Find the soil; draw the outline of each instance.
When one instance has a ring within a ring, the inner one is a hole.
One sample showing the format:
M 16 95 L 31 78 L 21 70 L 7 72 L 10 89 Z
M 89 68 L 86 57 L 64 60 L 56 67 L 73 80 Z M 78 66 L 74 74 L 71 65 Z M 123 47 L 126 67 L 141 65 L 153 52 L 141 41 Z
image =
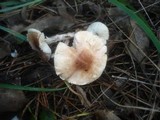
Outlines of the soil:
M 159 102 L 160 100 L 159 90 L 160 78 L 160 60 L 158 51 L 147 35 L 136 23 L 131 25 L 132 19 L 124 12 L 112 4 L 105 0 L 91 0 L 87 1 L 83 0 L 67 0 L 69 1 L 59 0 L 55 1 L 50 0 L 40 3 L 4 12 L 0 12 L 0 25 L 21 34 L 26 37 L 27 31 L 30 28 L 34 28 L 44 33 L 48 37 L 60 34 L 85 30 L 92 23 L 96 21 L 100 21 L 108 26 L 110 32 L 110 36 L 107 42 L 107 54 L 108 56 L 107 65 L 101 77 L 97 80 L 90 84 L 82 86 L 71 85 L 66 83 L 57 76 L 54 69 L 54 63 L 53 59 L 46 61 L 42 60 L 38 52 L 32 49 L 27 40 L 25 42 L 15 34 L 13 35 L 1 29 L 0 30 L 0 83 L 25 86 L 44 88 L 60 88 L 67 87 L 63 90 L 52 92 L 39 92 L 16 90 L 0 88 L 0 104 L 1 108 L 0 113 L 0 120 L 10 120 L 15 116 L 22 120 L 55 120 L 136 120 L 159 120 L 160 106 Z M 136 12 L 143 18 L 158 39 L 160 38 L 159 22 L 160 14 L 160 2 L 155 0 L 130 0 L 126 3 L 135 8 Z M 18 6 L 20 4 L 29 3 L 31 0 L 18 0 L 17 4 L 9 6 L 8 7 Z M 50 45 L 53 54 L 58 43 L 56 42 Z M 7 8 L 7 5 L 0 4 L 1 10 Z M 133 41 L 137 46 L 132 46 Z M 8 2 L 3 0 L 0 2 Z

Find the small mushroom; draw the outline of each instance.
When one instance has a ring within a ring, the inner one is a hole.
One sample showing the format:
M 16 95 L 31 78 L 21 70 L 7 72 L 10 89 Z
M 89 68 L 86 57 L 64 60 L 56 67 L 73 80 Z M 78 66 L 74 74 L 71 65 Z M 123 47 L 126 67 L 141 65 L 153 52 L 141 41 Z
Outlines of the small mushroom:
M 103 39 L 104 44 L 106 44 L 106 43 L 109 38 L 109 32 L 108 27 L 104 24 L 100 22 L 95 22 L 90 25 L 89 26 L 87 29 L 87 31 L 91 32 L 96 35 Z
M 86 31 L 80 31 L 75 34 L 74 39 L 73 45 L 74 46 L 70 47 L 65 44 L 61 42 L 58 45 L 55 52 L 54 57 L 54 62 L 56 74 L 60 76 L 61 79 L 64 80 L 68 81 L 70 83 L 78 85 L 83 85 L 88 84 L 94 81 L 100 77 L 104 69 L 105 69 L 107 58 L 106 51 L 107 53 L 107 48 L 104 43 L 104 40 L 98 36 L 93 34 L 92 32 Z
M 39 31 L 40 30 L 34 29 L 33 28 L 28 30 L 27 38 L 31 47 L 32 47 L 32 49 L 38 52 L 43 60 L 48 61 L 50 59 L 51 55 L 51 48 L 49 46 L 50 44 L 55 43 L 61 41 L 66 41 L 72 38 L 73 38 L 75 33 L 73 32 L 68 33 L 64 34 L 60 34 L 49 37 L 43 35 L 45 34 Z
M 51 50 L 47 43 L 46 42 L 45 37 L 43 33 L 35 29 L 29 29 L 28 32 L 27 37 L 27 41 L 28 39 L 29 43 L 33 50 L 37 51 L 39 53 L 43 60 L 48 61 L 50 59 L 51 55 Z

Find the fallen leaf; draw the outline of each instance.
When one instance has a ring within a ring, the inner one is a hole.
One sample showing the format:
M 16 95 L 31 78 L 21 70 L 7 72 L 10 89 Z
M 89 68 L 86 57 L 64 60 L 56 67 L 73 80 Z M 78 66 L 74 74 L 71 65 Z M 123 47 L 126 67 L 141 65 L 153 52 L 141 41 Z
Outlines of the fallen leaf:
M 78 96 L 81 101 L 82 105 L 83 105 L 87 108 L 91 106 L 91 104 L 86 95 L 86 92 L 81 88 L 83 87 L 77 86 L 76 87 L 77 93 L 81 95 L 79 96 Z
M 6 41 L 1 38 L 0 39 L 0 59 L 1 59 L 9 55 L 10 55 L 11 52 L 10 43 Z
M 56 2 L 58 10 L 59 15 L 63 18 L 67 20 L 69 21 L 67 22 L 71 22 L 74 23 L 74 17 L 72 16 L 68 13 L 66 4 L 61 0 L 57 0 Z
M 10 111 L 15 112 L 19 110 L 23 107 L 26 102 L 26 98 L 23 92 L 21 91 L 14 90 L 8 89 L 0 89 L 0 112 L 5 112 Z
M 116 115 L 115 115 L 113 111 L 101 110 L 97 110 L 94 115 L 95 115 L 95 119 L 93 120 L 122 120 Z
M 143 63 L 145 62 L 145 58 L 144 60 L 145 56 L 137 49 L 137 47 L 141 49 L 145 54 L 147 54 L 147 50 L 149 47 L 149 40 L 145 33 L 135 22 L 136 21 L 132 21 L 131 19 L 130 23 L 131 21 L 132 30 L 133 28 L 133 33 L 131 34 L 131 38 L 132 42 L 136 44 L 138 46 L 136 47 L 130 42 L 129 41 L 128 48 L 135 61 L 138 61 L 136 62 L 140 63 L 141 66 L 144 71 L 145 69 L 145 67 Z
M 79 10 L 79 14 L 82 14 L 84 16 L 91 16 L 96 17 L 95 20 L 99 19 L 102 15 L 102 10 L 100 6 L 100 5 L 90 1 L 85 2 L 84 4 L 80 5 Z
M 129 36 L 131 26 L 130 23 L 130 18 L 125 16 L 128 15 L 123 11 L 120 9 L 116 7 L 112 7 L 114 8 L 110 8 L 108 11 L 109 16 L 114 22 L 125 34 Z
M 113 22 L 114 20 L 114 24 L 110 26 L 110 38 L 108 42 L 108 53 L 110 53 L 110 52 L 115 46 L 117 44 L 121 42 L 122 42 L 122 37 L 123 35 L 121 31 L 117 30 L 116 26 L 117 26 L 127 35 L 129 35 L 129 30 L 131 26 L 130 24 L 130 20 L 129 18 L 125 18 L 126 14 L 127 13 L 125 13 L 120 9 L 116 7 L 111 7 L 113 8 L 108 9 L 108 14 L 110 18 L 110 20 L 111 18 Z M 117 25 L 114 25 L 115 24 Z
M 27 31 L 28 29 L 32 28 L 36 29 L 40 31 L 46 31 L 50 32 L 50 34 L 54 33 L 56 30 L 60 30 L 60 31 L 70 28 L 74 23 L 69 21 L 66 19 L 60 16 L 53 16 L 49 14 L 45 15 L 42 17 L 34 21 L 34 23 L 25 28 L 23 31 Z
M 88 2 L 86 3 L 92 12 L 96 15 L 96 19 L 97 19 L 101 16 L 102 10 L 100 6 L 100 5 L 94 3 L 90 1 L 86 1 Z
M 136 62 L 140 63 L 140 65 L 143 71 L 144 69 L 145 71 L 145 67 L 143 63 L 145 62 L 144 57 L 144 55 L 137 49 L 139 48 L 146 54 L 147 54 L 147 50 L 149 46 L 149 40 L 145 33 L 135 22 L 136 21 L 131 20 L 130 18 L 126 17 L 128 15 L 120 9 L 116 7 L 113 8 L 109 9 L 109 14 L 111 18 L 112 19 L 113 19 L 115 24 L 129 37 L 131 41 L 130 40 L 128 44 L 126 44 L 127 48 L 127 54 L 129 54 Z M 135 45 L 132 44 L 135 43 Z M 134 46 L 137 45 L 137 47 Z

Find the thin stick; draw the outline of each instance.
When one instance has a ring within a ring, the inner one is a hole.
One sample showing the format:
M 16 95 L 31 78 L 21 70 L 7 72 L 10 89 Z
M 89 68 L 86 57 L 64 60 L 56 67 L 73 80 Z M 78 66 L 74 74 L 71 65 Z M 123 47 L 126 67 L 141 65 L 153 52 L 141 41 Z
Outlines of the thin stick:
M 101 90 L 104 96 L 111 101 L 111 102 L 120 107 L 127 108 L 137 109 L 142 110 L 150 111 L 155 112 L 160 112 L 160 110 L 159 109 L 149 108 L 136 106 L 122 105 L 116 102 L 109 97 L 104 93 L 106 92 L 102 90 L 102 87 Z
M 143 81 L 132 79 L 129 78 L 116 76 L 112 75 L 112 78 L 120 79 L 127 80 L 134 82 L 140 83 L 143 84 L 152 86 L 160 88 L 160 85 L 155 84 L 151 84 Z

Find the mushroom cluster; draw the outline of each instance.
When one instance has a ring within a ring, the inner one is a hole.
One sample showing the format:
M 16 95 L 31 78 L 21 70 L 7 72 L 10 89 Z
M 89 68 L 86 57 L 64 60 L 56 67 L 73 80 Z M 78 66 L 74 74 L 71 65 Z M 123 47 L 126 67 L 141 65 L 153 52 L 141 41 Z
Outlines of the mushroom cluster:
M 94 81 L 100 77 L 104 69 L 105 69 L 107 58 L 106 51 L 107 53 L 106 40 L 108 40 L 109 34 L 108 29 L 104 24 L 99 22 L 95 22 L 88 27 L 87 31 L 80 31 L 76 33 L 75 33 L 74 37 L 73 44 L 71 47 L 61 42 L 58 45 L 55 52 L 54 57 L 54 62 L 56 74 L 59 75 L 62 80 L 66 80 L 70 83 L 78 85 L 83 85 L 88 84 Z
M 70 83 L 77 85 L 83 85 L 88 84 L 94 81 L 100 77 L 102 73 L 105 68 L 107 60 L 107 53 L 106 55 L 107 50 L 106 43 L 109 37 L 109 31 L 106 25 L 100 22 L 95 22 L 90 25 L 86 31 L 80 31 L 73 34 L 74 33 L 70 34 L 69 33 L 70 37 L 73 37 L 73 41 L 72 46 L 69 46 L 62 42 L 59 42 L 56 49 L 54 54 L 52 56 L 54 60 L 54 65 L 56 73 L 62 80 L 66 80 Z M 51 44 L 51 39 L 44 38 L 44 34 L 37 31 L 36 32 L 32 29 L 28 31 L 28 35 L 27 36 L 32 49 L 46 53 L 47 58 L 50 58 L 51 54 L 51 51 L 47 43 L 47 39 L 50 41 Z M 34 41 L 34 39 L 39 39 L 38 46 L 33 45 Z M 43 37 L 44 41 L 42 39 Z M 44 45 L 41 44 L 43 43 Z

